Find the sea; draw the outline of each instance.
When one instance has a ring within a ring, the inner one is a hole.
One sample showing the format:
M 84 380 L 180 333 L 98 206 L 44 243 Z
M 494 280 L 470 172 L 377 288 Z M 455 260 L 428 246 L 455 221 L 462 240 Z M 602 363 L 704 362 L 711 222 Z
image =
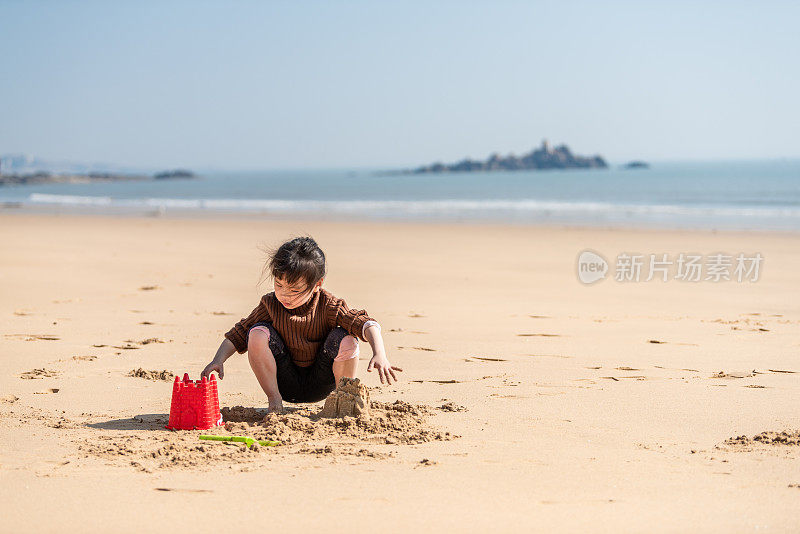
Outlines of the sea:
M 625 169 L 617 164 L 605 169 L 413 174 L 393 174 L 374 169 L 231 171 L 199 172 L 196 178 L 81 184 L 49 184 L 0 187 L 0 204 L 4 211 L 14 209 L 71 214 L 92 213 L 167 216 L 172 215 L 235 214 L 274 217 L 316 217 L 352 220 L 369 220 L 513 223 L 562 226 L 627 227 L 800 231 L 800 159 L 771 160 L 655 162 L 646 169 Z

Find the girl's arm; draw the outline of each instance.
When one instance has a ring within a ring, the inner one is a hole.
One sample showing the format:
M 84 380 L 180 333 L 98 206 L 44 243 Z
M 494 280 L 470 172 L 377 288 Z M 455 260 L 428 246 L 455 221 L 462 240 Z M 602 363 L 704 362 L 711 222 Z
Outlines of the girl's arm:
M 371 372 L 372 368 L 377 368 L 382 385 L 383 383 L 392 384 L 392 378 L 395 382 L 398 380 L 395 371 L 402 372 L 401 368 L 391 365 L 386 356 L 383 340 L 379 328 L 374 324 L 367 327 L 364 332 L 364 336 L 369 343 L 373 351 L 373 355 L 367 367 L 367 371 Z
M 208 378 L 212 371 L 217 371 L 220 379 L 224 379 L 224 362 L 232 355 L 236 352 L 236 349 L 232 342 L 226 338 L 222 342 L 215 355 L 211 363 L 207 365 L 200 376 Z
M 247 351 L 248 333 L 251 326 L 257 322 L 270 322 L 272 321 L 267 308 L 264 302 L 266 294 L 247 317 L 243 318 L 234 325 L 224 336 L 227 339 L 234 345 L 236 352 L 242 354 Z

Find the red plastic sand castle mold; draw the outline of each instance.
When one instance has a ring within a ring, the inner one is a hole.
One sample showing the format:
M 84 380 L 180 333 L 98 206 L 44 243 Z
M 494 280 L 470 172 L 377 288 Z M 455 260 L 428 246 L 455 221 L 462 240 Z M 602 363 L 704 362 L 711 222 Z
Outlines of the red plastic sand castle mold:
M 169 421 L 165 428 L 176 430 L 208 429 L 222 424 L 222 417 L 219 406 L 217 383 L 215 376 L 211 375 L 210 380 L 205 377 L 197 381 L 190 380 L 187 372 L 182 381 L 176 376 L 174 380 Z

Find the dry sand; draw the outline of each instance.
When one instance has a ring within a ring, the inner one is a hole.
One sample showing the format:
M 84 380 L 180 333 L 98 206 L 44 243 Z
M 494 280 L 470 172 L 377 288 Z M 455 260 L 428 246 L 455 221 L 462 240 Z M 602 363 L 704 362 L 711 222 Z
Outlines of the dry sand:
M 81 532 L 165 532 L 246 529 L 348 531 L 536 530 L 541 531 L 796 531 L 800 522 L 800 340 L 800 235 L 778 234 L 572 229 L 495 225 L 356 223 L 229 218 L 207 219 L 4 214 L 0 216 L 0 322 L 3 338 L 0 380 L 0 531 Z M 232 356 L 218 390 L 228 423 L 212 433 L 284 440 L 280 448 L 198 441 L 198 432 L 165 431 L 171 392 L 170 374 L 199 376 L 230 326 L 249 312 L 270 286 L 256 287 L 263 260 L 257 245 L 308 232 L 322 244 L 330 262 L 326 288 L 380 320 L 390 361 L 405 369 L 398 384 L 381 387 L 376 374 L 364 372 L 371 350 L 362 343 L 360 373 L 371 397 L 369 416 L 319 417 L 323 404 L 290 405 L 287 414 L 265 416 L 266 400 L 243 355 Z M 669 282 L 580 284 L 575 277 L 575 255 L 587 247 L 613 258 L 619 253 L 763 253 L 762 279 L 756 283 Z

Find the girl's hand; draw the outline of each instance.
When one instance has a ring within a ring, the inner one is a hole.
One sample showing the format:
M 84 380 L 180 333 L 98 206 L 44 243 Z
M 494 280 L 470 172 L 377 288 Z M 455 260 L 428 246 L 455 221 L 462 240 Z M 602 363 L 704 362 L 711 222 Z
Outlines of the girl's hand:
M 208 364 L 202 372 L 200 377 L 210 378 L 211 371 L 216 371 L 220 379 L 224 379 L 224 368 L 223 363 L 219 362 L 213 359 L 212 362 Z
M 371 372 L 372 368 L 378 369 L 379 376 L 382 384 L 384 383 L 384 378 L 386 384 L 391 384 L 391 378 L 396 382 L 398 380 L 395 374 L 395 371 L 402 372 L 402 369 L 398 367 L 392 366 L 384 354 L 380 353 L 375 353 L 371 359 L 367 367 L 367 372 Z

